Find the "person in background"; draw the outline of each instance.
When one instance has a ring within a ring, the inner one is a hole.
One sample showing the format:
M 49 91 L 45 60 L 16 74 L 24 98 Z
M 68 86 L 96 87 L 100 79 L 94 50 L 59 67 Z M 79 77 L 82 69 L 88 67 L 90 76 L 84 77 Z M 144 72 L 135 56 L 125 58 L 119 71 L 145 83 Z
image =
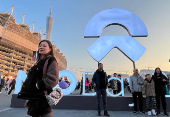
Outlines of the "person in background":
M 113 94 L 117 94 L 118 90 L 117 84 L 117 80 L 115 78 L 113 81 L 114 85 Z M 116 77 L 117 79 L 117 73 L 115 73 L 114 72 L 113 77 Z
M 167 85 L 168 91 L 170 91 L 170 74 L 167 74 L 169 82 Z
M 147 73 L 146 78 L 144 81 L 143 88 L 142 87 L 142 92 L 143 96 L 146 96 L 146 106 L 148 111 L 148 115 L 151 116 L 153 114 L 155 117 L 156 113 L 155 111 L 156 107 L 156 100 L 155 95 L 156 97 L 155 90 L 155 84 L 153 80 L 152 78 L 151 80 L 151 76 L 152 75 L 148 74 Z
M 153 81 L 154 79 L 155 85 L 156 98 L 157 106 L 157 115 L 160 115 L 160 98 L 161 100 L 164 112 L 165 117 L 166 116 L 170 116 L 169 115 L 166 110 L 166 97 L 165 99 L 166 91 L 166 85 L 170 83 L 169 82 L 168 78 L 164 75 L 163 74 L 160 68 L 156 68 L 155 71 L 154 75 L 152 77 Z
M 10 82 L 9 78 L 7 78 L 7 80 L 5 82 L 5 91 L 7 94 L 9 86 Z
M 1 70 L 0 72 L 0 85 L 1 83 Z
M 121 83 L 118 79 L 117 82 L 118 92 L 116 93 L 120 93 L 121 91 Z M 121 75 L 119 73 L 118 77 L 121 81 Z
M 98 115 L 99 116 L 101 116 L 100 100 L 100 99 L 102 95 L 103 100 L 104 114 L 106 116 L 110 116 L 107 111 L 107 97 L 106 90 L 108 85 L 111 85 L 107 83 L 109 82 L 108 81 L 106 71 L 105 73 L 103 69 L 103 65 L 104 64 L 100 63 L 98 64 L 98 68 L 94 74 L 92 79 L 92 83 L 95 88 L 96 88 L 97 98 Z
M 139 75 L 138 69 L 134 69 L 133 72 L 135 73 L 131 76 L 130 77 L 130 88 L 133 95 L 134 107 L 134 112 L 132 113 L 136 114 L 137 112 L 137 98 L 138 96 L 139 104 L 139 109 L 141 114 L 145 114 L 145 112 L 143 110 L 143 102 L 142 91 L 142 87 L 144 79 L 143 79 L 141 75 Z
M 90 83 L 89 86 L 89 91 L 92 92 L 92 83 Z
M 61 82 L 63 78 L 61 78 L 60 77 L 59 82 Z
M 90 83 L 92 82 L 88 80 L 90 79 L 86 78 L 85 83 L 85 92 L 88 93 L 89 93 L 89 83 Z
M 125 93 L 129 91 L 129 84 L 127 79 L 124 80 L 124 85 Z
M 113 94 L 117 94 L 118 92 L 117 80 L 115 79 L 113 80 L 114 84 Z
M 12 81 L 10 84 L 10 89 L 8 93 L 8 95 L 10 95 L 13 89 L 14 90 L 15 89 L 16 79 L 14 77 Z
M 117 77 L 117 73 L 115 73 L 114 72 L 113 77 Z
M 1 79 L 0 92 L 1 94 L 2 92 L 1 91 L 5 84 L 5 77 L 2 78 L 4 79 Z
M 69 87 L 70 83 L 66 77 L 65 81 L 68 85 Z
M 77 89 L 79 90 L 80 88 L 80 82 L 78 81 Z
M 110 85 L 109 87 L 108 85 L 108 89 L 111 94 L 113 94 L 114 84 L 114 80 L 113 79 L 109 81 Z M 108 79 L 111 78 L 111 75 L 108 75 Z
M 81 82 L 81 86 L 80 95 L 82 94 L 83 88 L 83 78 L 82 76 Z

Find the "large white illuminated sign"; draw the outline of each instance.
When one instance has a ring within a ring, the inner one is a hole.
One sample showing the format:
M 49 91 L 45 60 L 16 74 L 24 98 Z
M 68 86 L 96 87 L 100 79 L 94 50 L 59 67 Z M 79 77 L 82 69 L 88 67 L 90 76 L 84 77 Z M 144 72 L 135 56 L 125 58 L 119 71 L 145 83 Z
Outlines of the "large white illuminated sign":
M 113 97 L 116 97 L 122 94 L 123 97 L 124 95 L 124 82 L 122 77 L 121 79 L 114 77 L 112 77 L 108 79 L 108 83 L 110 80 L 116 79 L 114 80 L 119 80 L 121 84 L 121 91 L 117 94 L 115 95 L 109 92 L 108 88 L 106 89 L 108 90 L 106 90 L 109 95 Z
M 72 72 L 65 70 L 59 72 L 59 77 L 61 77 L 65 76 L 69 78 L 70 80 L 70 85 L 69 87 L 65 89 L 61 89 L 60 87 L 60 89 L 63 91 L 64 95 L 68 95 L 74 91 L 76 87 L 77 83 L 76 77 L 75 76 Z M 24 82 L 27 76 L 25 72 L 23 71 L 18 71 L 16 82 L 16 84 L 14 94 L 18 94 L 21 89 L 22 82 Z M 108 90 L 107 88 L 107 92 L 110 96 L 114 97 L 118 96 L 122 94 L 123 97 L 124 95 L 124 90 L 123 86 L 124 88 L 123 77 L 121 80 L 115 77 L 111 77 L 113 78 L 109 78 L 108 81 L 108 82 L 113 79 L 119 80 L 121 83 L 121 89 L 122 89 L 120 93 L 116 95 L 111 94 Z M 93 96 L 97 94 L 95 93 L 85 93 L 85 73 L 94 73 L 94 71 L 84 71 L 83 74 L 83 95 L 89 96 Z M 52 89 L 54 89 L 60 86 L 58 85 L 57 85 Z
M 94 71 L 83 71 L 83 95 L 92 96 L 96 95 L 96 91 L 95 93 L 85 93 L 85 82 L 86 78 L 85 77 L 85 73 L 94 73 Z
M 59 88 L 63 91 L 64 95 L 68 95 L 74 91 L 76 87 L 77 84 L 77 80 L 75 76 L 72 72 L 65 70 L 61 71 L 59 73 L 59 78 L 60 78 L 64 76 L 68 77 L 70 80 L 70 85 L 67 89 L 63 89 Z M 23 71 L 18 71 L 16 82 L 14 94 L 18 94 L 21 89 L 22 82 L 24 82 L 27 76 L 25 72 Z M 56 85 L 53 89 L 57 88 L 58 87 L 60 86 Z
M 132 37 L 138 36 L 136 37 L 144 36 L 148 36 L 148 33 L 145 25 L 141 19 L 138 16 L 131 12 L 123 9 L 119 9 L 115 8 L 113 9 L 108 9 L 100 12 L 92 17 L 86 26 L 84 33 L 84 37 L 87 38 L 98 38 L 87 50 L 90 55 L 97 61 L 99 62 L 100 61 L 115 47 L 121 50 L 121 52 L 125 54 L 131 61 L 135 61 L 139 59 L 143 54 L 145 52 L 146 48 L 144 47 L 133 38 Z M 101 34 L 106 27 L 110 25 L 119 25 L 125 28 L 128 32 L 130 36 L 101 36 Z
M 59 73 L 59 78 L 60 78 L 64 76 L 68 77 L 70 80 L 70 86 L 68 88 L 64 89 L 62 89 L 60 88 L 64 94 L 64 95 L 68 95 L 74 91 L 76 87 L 77 83 L 77 80 L 75 76 L 72 72 L 65 70 L 61 71 Z M 52 89 L 54 89 L 60 86 L 58 86 L 57 84 L 57 86 Z
M 18 70 L 17 75 L 16 81 L 14 94 L 18 94 L 20 92 L 21 88 L 22 82 L 24 82 L 27 76 L 27 74 L 23 71 L 19 71 Z

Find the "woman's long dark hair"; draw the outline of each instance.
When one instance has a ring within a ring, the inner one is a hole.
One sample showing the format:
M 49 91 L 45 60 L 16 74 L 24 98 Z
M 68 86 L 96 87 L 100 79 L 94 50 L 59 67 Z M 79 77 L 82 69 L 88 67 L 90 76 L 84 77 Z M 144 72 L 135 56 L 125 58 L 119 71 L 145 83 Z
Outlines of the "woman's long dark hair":
M 51 50 L 50 52 L 45 55 L 45 57 L 49 55 L 54 56 L 53 49 L 53 47 L 50 41 L 48 40 L 43 40 L 39 43 L 39 47 L 42 42 L 47 42 L 49 47 Z M 41 58 L 41 53 L 40 55 L 39 50 L 38 48 L 37 56 L 37 60 L 38 62 Z
M 161 70 L 158 66 L 155 70 L 154 76 L 157 76 L 156 70 L 159 69 L 160 71 L 160 76 L 162 76 L 163 75 Z

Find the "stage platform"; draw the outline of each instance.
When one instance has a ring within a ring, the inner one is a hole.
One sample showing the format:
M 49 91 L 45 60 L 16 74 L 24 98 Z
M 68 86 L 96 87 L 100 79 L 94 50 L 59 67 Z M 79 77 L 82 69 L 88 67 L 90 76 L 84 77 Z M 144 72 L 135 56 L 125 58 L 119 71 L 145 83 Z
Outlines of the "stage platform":
M 77 96 L 79 95 L 75 96 L 76 95 L 72 96 L 71 95 L 69 96 L 64 96 L 57 105 L 53 106 L 53 109 L 60 109 L 77 110 L 95 110 L 97 109 L 96 100 L 96 96 Z M 107 99 L 107 105 L 108 111 L 133 111 L 133 107 L 128 107 L 130 106 L 128 105 L 133 103 L 133 98 L 131 97 L 112 97 L 108 96 Z M 12 96 L 11 103 L 10 107 L 15 108 L 24 108 L 25 100 L 19 99 L 17 98 L 17 94 L 13 94 Z M 167 111 L 170 112 L 169 103 L 170 105 L 170 97 L 166 97 L 167 107 Z M 146 109 L 145 98 L 143 98 L 143 100 L 144 110 L 147 111 Z M 102 104 L 102 97 L 101 100 L 101 108 L 103 107 Z

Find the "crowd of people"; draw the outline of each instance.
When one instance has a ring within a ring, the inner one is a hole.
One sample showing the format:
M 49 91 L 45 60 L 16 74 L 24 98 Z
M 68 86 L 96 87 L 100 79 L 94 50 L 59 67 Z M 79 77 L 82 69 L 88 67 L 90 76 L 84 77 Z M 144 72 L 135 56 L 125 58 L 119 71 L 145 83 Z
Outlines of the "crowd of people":
M 4 89 L 4 93 L 7 93 L 9 96 L 14 89 L 15 89 L 16 79 L 16 78 L 11 79 L 3 77 L 4 78 L 0 79 L 1 80 L 0 85 L 0 93 L 2 93 L 2 89 Z
M 120 93 L 121 89 L 121 82 L 119 80 L 113 79 L 114 80 L 110 80 L 109 83 L 112 85 L 108 86 L 109 92 L 113 94 L 117 94 Z M 89 93 L 92 92 L 93 89 L 95 92 L 95 89 L 93 85 L 92 86 L 92 81 L 91 81 L 87 78 L 86 77 L 85 84 L 85 93 Z M 124 89 L 125 93 L 129 93 L 127 92 L 131 93 L 130 86 L 129 88 L 129 83 L 127 79 L 124 79 Z M 81 94 L 82 94 L 83 82 L 83 77 L 80 83 L 79 81 L 77 84 L 76 90 L 77 89 L 81 88 L 80 93 Z M 117 73 L 114 73 L 113 77 L 119 78 L 121 81 L 121 76 L 119 73 L 117 76 Z M 111 75 L 109 75 L 108 74 L 107 79 L 111 78 Z
M 146 97 L 146 102 L 147 114 L 150 115 L 160 115 L 160 101 L 162 104 L 163 110 L 165 116 L 169 116 L 167 112 L 167 107 L 165 95 L 169 94 L 170 88 L 170 74 L 167 75 L 167 77 L 164 75 L 160 68 L 156 68 L 154 73 L 153 75 L 149 74 L 146 74 L 144 79 L 141 75 L 140 76 L 138 69 L 133 70 L 134 74 L 130 77 L 129 81 L 126 79 L 124 79 L 124 91 L 132 93 L 134 106 L 134 110 L 133 113 L 136 114 L 138 110 L 137 111 L 138 105 L 139 107 L 139 111 L 141 114 L 145 114 L 145 112 L 143 108 L 143 97 Z M 105 71 L 103 69 L 103 64 L 99 62 L 98 67 L 98 68 L 93 75 L 92 81 L 91 81 L 87 78 L 86 77 L 85 84 L 85 93 L 90 93 L 94 89 L 95 93 L 96 91 L 97 102 L 98 116 L 101 116 L 100 100 L 101 96 L 103 99 L 104 116 L 110 116 L 107 111 L 107 96 L 106 89 L 108 88 L 109 92 L 113 94 L 119 94 L 121 91 L 122 85 L 120 81 L 115 79 L 113 79 L 108 82 L 108 79 L 111 78 L 111 75 L 107 75 Z M 6 92 L 9 96 L 14 89 L 15 89 L 16 79 L 17 78 L 13 78 L 11 81 L 8 77 L 6 80 L 4 76 L 0 81 L 0 93 L 2 93 L 2 88 L 4 88 L 5 94 Z M 26 102 L 25 107 L 34 108 L 33 106 L 35 102 L 31 99 L 28 99 L 30 100 Z M 81 82 L 78 81 L 76 89 L 81 89 L 79 94 L 82 94 L 83 83 L 83 79 L 82 78 Z M 49 117 L 52 116 L 51 109 L 48 105 L 47 107 L 49 108 L 44 108 L 45 110 L 47 109 Z M 65 81 L 68 85 L 69 87 L 70 83 L 67 78 L 63 80 L 62 78 L 58 80 L 60 81 L 58 82 Z M 121 75 L 114 72 L 113 76 L 121 80 Z M 29 114 L 29 115 L 33 115 L 38 113 L 33 113 L 32 114 L 32 110 L 28 110 Z M 38 89 L 39 87 L 43 88 L 43 84 L 39 83 L 41 84 L 37 84 Z M 39 115 L 42 111 L 38 110 Z M 137 106 L 137 100 L 139 101 L 139 105 L 138 104 Z M 57 79 L 56 81 L 55 85 L 57 83 Z
M 146 97 L 146 106 L 148 111 L 148 115 L 160 115 L 160 100 L 161 100 L 165 116 L 169 116 L 166 110 L 166 100 L 165 96 L 167 93 L 166 87 L 169 82 L 169 78 L 165 76 L 162 72 L 160 68 L 156 68 L 155 71 L 154 75 L 147 74 L 145 79 L 142 78 L 139 74 L 138 69 L 136 69 L 135 68 L 134 73 L 130 78 L 130 88 L 132 92 L 133 96 L 134 106 L 134 113 L 138 112 L 137 111 L 137 97 L 139 101 L 139 109 L 141 113 L 145 113 L 143 110 L 143 96 Z M 157 110 L 157 112 L 154 111 Z
M 127 89 L 126 91 L 130 90 L 132 94 L 133 98 L 134 105 L 134 109 L 133 113 L 136 114 L 137 112 L 137 99 L 139 102 L 139 111 L 141 114 L 145 114 L 145 112 L 143 109 L 143 97 L 146 97 L 146 103 L 147 111 L 148 115 L 160 115 L 160 100 L 161 100 L 163 108 L 164 114 L 165 116 L 169 116 L 169 115 L 166 110 L 166 100 L 165 96 L 167 93 L 166 87 L 168 87 L 168 89 L 170 89 L 170 85 L 169 81 L 170 75 L 169 73 L 167 78 L 162 72 L 160 68 L 156 68 L 155 71 L 154 75 L 146 74 L 145 79 L 140 75 L 138 69 L 134 69 L 134 74 L 130 77 L 129 81 L 129 83 L 127 79 L 124 80 L 124 88 Z M 116 94 L 120 92 L 121 90 L 121 84 L 119 80 L 110 80 L 108 83 L 108 78 L 112 77 L 109 75 L 107 76 L 105 71 L 103 69 L 103 65 L 104 64 L 100 63 L 98 65 L 98 68 L 94 74 L 92 80 L 92 84 L 97 94 L 97 100 L 98 116 L 101 116 L 100 99 L 102 95 L 103 101 L 104 115 L 106 116 L 110 116 L 107 111 L 107 96 L 106 89 L 108 88 L 111 93 Z M 113 76 L 121 79 L 121 75 L 117 75 L 115 72 Z M 86 81 L 87 83 L 87 78 Z

